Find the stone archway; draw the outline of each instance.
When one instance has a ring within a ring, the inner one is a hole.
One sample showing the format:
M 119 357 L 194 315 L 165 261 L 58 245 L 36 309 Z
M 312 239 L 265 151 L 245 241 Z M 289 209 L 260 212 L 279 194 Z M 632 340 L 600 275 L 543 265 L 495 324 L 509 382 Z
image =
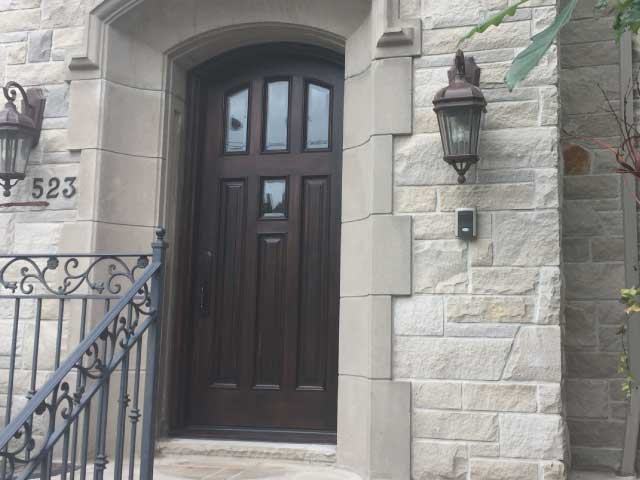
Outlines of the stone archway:
M 90 12 L 86 53 L 69 60 L 71 88 L 69 131 L 69 148 L 81 151 L 79 220 L 68 237 L 78 239 L 77 249 L 91 251 L 108 249 L 146 250 L 154 225 L 166 224 L 171 249 L 167 266 L 167 292 L 175 292 L 181 242 L 176 226 L 187 206 L 182 199 L 189 169 L 185 161 L 187 74 L 189 69 L 224 51 L 246 45 L 278 41 L 292 41 L 322 46 L 346 54 L 342 235 L 338 445 L 338 462 L 371 479 L 408 479 L 410 475 L 410 384 L 391 380 L 391 297 L 411 294 L 411 218 L 392 215 L 392 137 L 412 132 L 412 56 L 421 54 L 420 21 L 407 25 L 398 23 L 398 0 L 275 0 L 271 1 L 187 0 L 177 9 L 171 0 L 103 0 Z M 166 373 L 173 354 L 172 323 L 177 307 L 174 294 L 166 297 L 162 372 Z M 164 394 L 160 408 L 160 431 L 167 434 L 169 405 Z M 163 392 L 171 387 L 165 374 Z

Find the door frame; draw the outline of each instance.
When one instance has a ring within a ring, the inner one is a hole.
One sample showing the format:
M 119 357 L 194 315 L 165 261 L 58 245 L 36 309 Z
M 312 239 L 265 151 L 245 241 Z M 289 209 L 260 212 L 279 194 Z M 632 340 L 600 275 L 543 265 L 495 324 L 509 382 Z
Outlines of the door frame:
M 192 336 L 193 304 L 192 300 L 193 288 L 194 245 L 197 240 L 198 227 L 196 223 L 199 189 L 198 175 L 203 157 L 204 139 L 207 109 L 206 94 L 211 72 L 228 58 L 236 56 L 244 49 L 261 50 L 271 53 L 291 53 L 292 48 L 296 55 L 326 61 L 344 66 L 344 56 L 330 50 L 312 45 L 286 42 L 261 44 L 232 50 L 210 60 L 188 72 L 187 82 L 184 184 L 182 188 L 181 209 L 182 219 L 176 227 L 176 243 L 181 246 L 182 259 L 177 262 L 176 275 L 176 318 L 169 336 L 174 347 L 174 359 L 169 373 L 171 386 L 168 403 L 170 413 L 168 435 L 176 437 L 232 439 L 241 440 L 243 428 L 229 428 L 191 429 L 187 423 L 187 411 L 190 392 L 187 376 L 183 374 L 192 360 L 189 346 Z M 336 444 L 337 433 L 314 432 L 281 429 L 275 430 L 262 429 L 258 434 L 254 429 L 248 439 L 254 441 L 267 441 Z M 339 156 L 338 175 L 342 176 L 342 155 Z M 336 348 L 339 348 L 339 338 L 335 338 Z M 336 334 L 339 335 L 339 315 Z
M 193 286 L 193 240 L 196 234 L 195 213 L 197 202 L 196 187 L 197 183 L 198 161 L 201 156 L 203 146 L 201 142 L 204 121 L 203 114 L 204 110 L 201 106 L 204 79 L 194 70 L 188 74 L 186 109 L 186 122 L 184 148 L 184 181 L 181 202 L 182 219 L 175 227 L 176 242 L 183 253 L 183 259 L 176 262 L 175 285 L 177 286 L 175 296 L 175 309 L 176 319 L 173 323 L 170 335 L 174 356 L 169 377 L 171 386 L 168 397 L 169 413 L 169 436 L 180 436 L 186 424 L 186 410 L 188 390 L 185 378 L 181 374 L 188 365 L 190 334 L 184 327 L 192 313 L 191 294 Z

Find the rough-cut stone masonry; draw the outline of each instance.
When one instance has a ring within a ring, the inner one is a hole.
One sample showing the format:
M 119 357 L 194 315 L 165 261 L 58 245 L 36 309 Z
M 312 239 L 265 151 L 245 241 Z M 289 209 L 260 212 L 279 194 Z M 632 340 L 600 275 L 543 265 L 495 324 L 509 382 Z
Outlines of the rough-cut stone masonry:
M 563 266 L 566 290 L 565 316 L 566 384 L 567 412 L 574 467 L 618 469 L 621 460 L 627 408 L 616 369 L 621 347 L 620 338 L 615 334 L 624 316 L 622 306 L 617 302 L 619 291 L 624 285 L 624 250 L 621 181 L 611 155 L 589 143 L 563 138 L 564 177 Z M 600 16 L 594 11 L 595 1 L 581 1 L 574 17 L 560 38 L 560 93 L 562 100 L 562 122 L 567 134 L 588 135 L 615 145 L 619 144 L 615 122 L 606 112 L 605 99 L 599 88 L 604 90 L 616 109 L 619 104 L 619 50 L 611 29 L 612 19 Z
M 0 0 L 0 81 L 14 80 L 26 87 L 37 86 L 47 90 L 47 103 L 41 140 L 32 157 L 32 165 L 29 169 L 27 179 L 16 187 L 9 199 L 0 198 L 0 202 L 32 200 L 33 177 L 43 178 L 46 186 L 52 177 L 62 179 L 78 176 L 79 155 L 67 150 L 68 85 L 65 81 L 66 74 L 65 59 L 67 52 L 82 45 L 86 18 L 85 9 L 89 2 L 84 0 Z M 33 253 L 51 252 L 64 248 L 63 228 L 66 223 L 77 221 L 76 201 L 78 196 L 68 199 L 58 192 L 57 198 L 46 199 L 52 204 L 47 208 L 0 208 L 0 253 L 28 252 Z M 12 306 L 5 303 L 0 306 L 0 414 L 4 420 L 3 410 L 6 403 L 6 394 L 13 311 Z M 55 348 L 56 306 L 52 303 L 43 307 L 47 312 L 43 320 L 40 346 L 41 370 L 43 377 L 50 368 Z M 29 368 L 34 333 L 32 321 L 19 331 L 17 368 Z M 28 376 L 19 372 L 16 377 L 16 393 L 25 393 L 28 388 Z M 21 317 L 33 319 L 33 306 L 26 302 Z
M 559 198 L 557 64 L 555 47 L 530 77 L 511 93 L 501 81 L 511 61 L 531 36 L 553 21 L 556 11 L 555 1 L 535 1 L 500 28 L 470 40 L 464 47 L 467 54 L 474 56 L 482 69 L 481 84 L 489 103 L 483 134 L 481 162 L 463 187 L 457 184 L 455 172 L 443 162 L 437 124 L 431 102 L 436 91 L 447 83 L 447 72 L 460 37 L 491 12 L 506 7 L 508 0 L 403 1 L 405 14 L 423 18 L 423 57 L 414 61 L 414 135 L 395 140 L 394 212 L 413 216 L 413 296 L 394 300 L 394 377 L 412 381 L 413 479 L 557 479 L 565 474 L 567 438 L 561 396 L 562 366 L 561 336 L 560 207 Z M 461 207 L 479 208 L 479 239 L 468 244 L 454 237 L 454 210 Z

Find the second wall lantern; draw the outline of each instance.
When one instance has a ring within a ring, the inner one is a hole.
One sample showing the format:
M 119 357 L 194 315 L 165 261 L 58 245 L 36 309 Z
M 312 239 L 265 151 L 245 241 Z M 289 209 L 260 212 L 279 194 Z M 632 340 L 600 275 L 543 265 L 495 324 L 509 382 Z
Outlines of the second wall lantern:
M 30 89 L 26 92 L 17 82 L 9 82 L 2 89 L 7 102 L 4 109 L 0 111 L 0 185 L 3 189 L 3 195 L 8 198 L 12 187 L 25 178 L 27 165 L 31 152 L 39 141 L 45 104 L 45 100 L 41 89 Z M 22 97 L 21 113 L 17 108 L 15 104 L 18 91 Z
M 465 175 L 471 166 L 478 162 L 479 157 L 478 152 L 482 117 L 486 109 L 487 102 L 479 87 L 480 77 L 480 70 L 472 57 L 465 59 L 463 52 L 459 49 L 455 58 L 455 65 L 449 71 L 449 85 L 438 92 L 435 96 L 433 102 L 438 121 L 444 152 L 444 160 L 452 166 L 458 174 L 458 182 L 462 184 L 466 181 Z

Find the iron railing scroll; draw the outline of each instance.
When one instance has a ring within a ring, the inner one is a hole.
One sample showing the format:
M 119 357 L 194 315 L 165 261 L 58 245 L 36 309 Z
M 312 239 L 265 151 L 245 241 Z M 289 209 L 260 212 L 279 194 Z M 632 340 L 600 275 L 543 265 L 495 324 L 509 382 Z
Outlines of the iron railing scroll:
M 153 478 L 155 408 L 154 399 L 156 391 L 165 245 L 163 229 L 158 229 L 151 254 L 103 255 L 22 255 L 0 256 L 0 325 L 3 314 L 10 317 L 5 323 L 11 325 L 8 365 L 0 363 L 7 376 L 4 428 L 0 432 L 0 480 L 24 480 L 32 478 L 69 480 L 138 478 L 149 480 Z M 18 402 L 24 404 L 18 412 Z

